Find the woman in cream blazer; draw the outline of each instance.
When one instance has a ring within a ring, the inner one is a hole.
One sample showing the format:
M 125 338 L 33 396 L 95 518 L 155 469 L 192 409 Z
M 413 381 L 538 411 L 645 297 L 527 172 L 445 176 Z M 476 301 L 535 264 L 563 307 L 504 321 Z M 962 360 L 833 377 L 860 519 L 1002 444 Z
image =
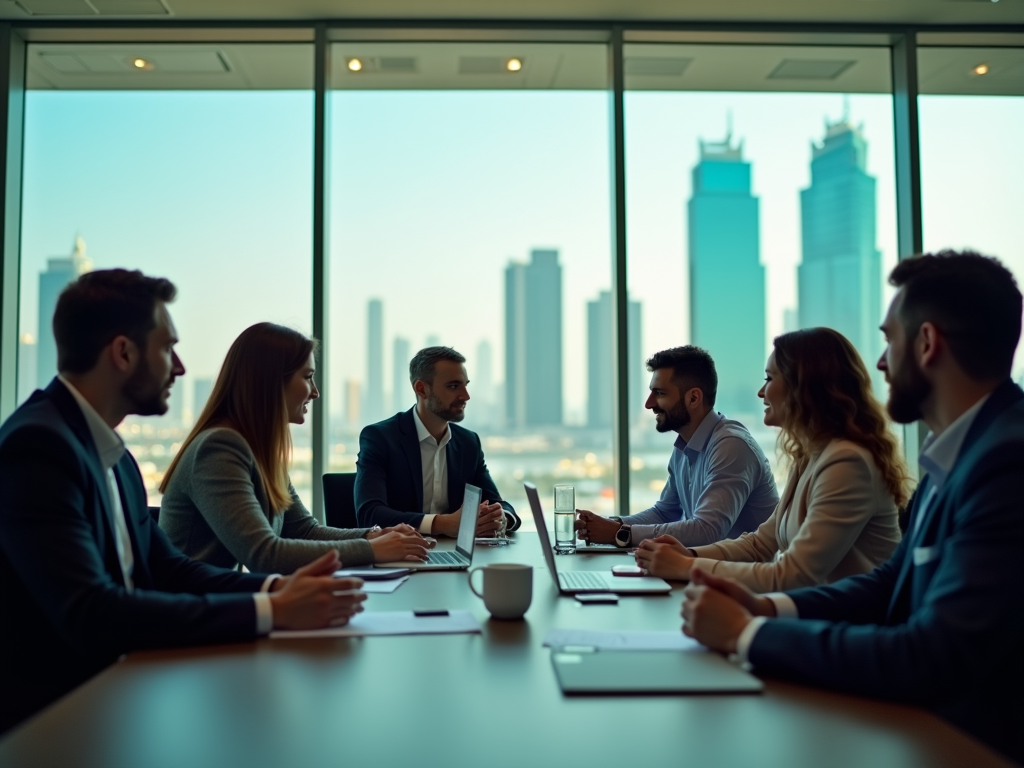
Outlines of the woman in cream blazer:
M 881 406 L 873 399 L 868 371 L 850 342 L 833 329 L 816 328 L 780 335 L 766 367 L 766 383 L 758 393 L 765 403 L 765 424 L 782 428 L 780 447 L 793 467 L 777 509 L 757 530 L 734 539 L 689 549 L 667 535 L 643 542 L 637 552 L 637 563 L 654 575 L 672 579 L 687 579 L 692 567 L 731 578 L 757 592 L 779 591 L 827 583 L 869 570 L 888 559 L 899 544 L 898 507 L 906 503 L 906 472 Z

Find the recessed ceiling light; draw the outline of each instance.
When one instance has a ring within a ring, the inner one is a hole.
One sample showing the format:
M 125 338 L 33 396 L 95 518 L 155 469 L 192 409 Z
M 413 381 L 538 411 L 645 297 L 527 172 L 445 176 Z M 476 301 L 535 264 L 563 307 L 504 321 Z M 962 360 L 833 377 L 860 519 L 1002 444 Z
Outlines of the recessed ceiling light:
M 363 65 L 360 59 L 356 58 L 349 58 L 347 65 L 348 69 L 353 72 L 358 72 L 363 69 Z
M 135 68 L 141 70 L 149 71 L 154 69 L 154 66 L 152 62 L 146 59 L 139 57 L 131 59 L 131 65 Z
M 981 64 L 977 66 L 971 71 L 976 75 L 984 75 L 989 72 L 989 68 L 987 64 Z
M 506 66 L 507 70 L 511 72 L 517 72 L 521 70 L 523 66 L 522 60 L 518 58 L 512 58 L 507 61 Z

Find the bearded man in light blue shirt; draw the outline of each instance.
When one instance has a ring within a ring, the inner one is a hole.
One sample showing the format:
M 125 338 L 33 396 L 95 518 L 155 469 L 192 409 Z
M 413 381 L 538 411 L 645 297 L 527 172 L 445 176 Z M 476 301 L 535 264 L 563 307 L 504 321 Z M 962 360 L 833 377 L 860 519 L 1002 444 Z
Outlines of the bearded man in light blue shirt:
M 636 547 L 642 540 L 668 534 L 689 548 L 709 544 L 754 530 L 771 515 L 779 500 L 774 478 L 763 452 L 743 424 L 714 411 L 718 382 L 714 361 L 706 350 L 688 345 L 658 352 L 646 362 L 651 375 L 650 394 L 644 406 L 655 414 L 657 431 L 678 433 L 668 467 L 669 478 L 657 503 L 636 515 L 606 518 L 581 509 L 576 525 L 579 538 L 596 543 L 613 543 L 623 547 Z

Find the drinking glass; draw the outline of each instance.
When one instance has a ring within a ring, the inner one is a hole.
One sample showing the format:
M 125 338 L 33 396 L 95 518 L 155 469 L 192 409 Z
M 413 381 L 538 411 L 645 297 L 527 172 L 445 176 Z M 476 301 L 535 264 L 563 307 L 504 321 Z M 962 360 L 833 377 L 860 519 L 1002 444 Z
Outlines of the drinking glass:
M 576 515 L 575 504 L 575 491 L 573 485 L 554 485 L 554 494 L 555 540 L 555 553 L 560 554 L 574 554 L 576 547 L 575 519 Z

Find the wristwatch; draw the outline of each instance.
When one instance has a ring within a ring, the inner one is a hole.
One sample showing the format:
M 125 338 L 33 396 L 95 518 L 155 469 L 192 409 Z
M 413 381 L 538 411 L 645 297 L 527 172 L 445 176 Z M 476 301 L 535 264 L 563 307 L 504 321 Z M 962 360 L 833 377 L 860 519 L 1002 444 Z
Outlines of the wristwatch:
M 631 526 L 627 525 L 620 525 L 619 529 L 616 532 L 614 538 L 616 546 L 623 548 L 629 547 L 631 542 Z

